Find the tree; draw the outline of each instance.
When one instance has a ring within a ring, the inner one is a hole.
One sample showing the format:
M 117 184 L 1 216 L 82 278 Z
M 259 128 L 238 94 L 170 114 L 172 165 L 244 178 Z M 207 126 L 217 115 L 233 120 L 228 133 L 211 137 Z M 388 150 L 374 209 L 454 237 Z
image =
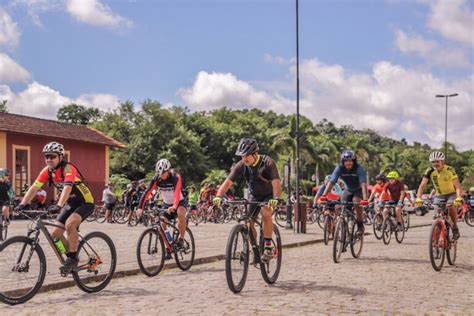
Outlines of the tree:
M 0 113 L 8 113 L 9 111 L 8 112 L 7 104 L 8 100 L 5 99 L 5 100 L 0 101 Z
M 62 107 L 58 110 L 57 117 L 59 121 L 67 123 L 86 125 L 91 122 L 96 121 L 101 117 L 101 113 L 99 109 L 91 107 L 85 107 L 85 106 L 72 103 L 73 104 L 66 105 Z

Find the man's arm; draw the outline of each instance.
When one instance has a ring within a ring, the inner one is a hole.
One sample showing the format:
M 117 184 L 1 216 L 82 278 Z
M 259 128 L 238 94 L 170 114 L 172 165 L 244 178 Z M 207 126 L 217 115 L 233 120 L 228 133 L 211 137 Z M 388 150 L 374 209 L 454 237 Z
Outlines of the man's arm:
M 417 194 L 417 198 L 422 198 L 422 196 L 428 183 L 429 179 L 425 177 L 424 176 L 418 188 Z
M 226 179 L 221 185 L 219 188 L 219 189 L 216 194 L 217 197 L 221 197 L 221 199 L 224 195 L 230 188 L 233 184 L 233 181 L 229 180 L 231 179 Z M 273 186 L 273 181 L 272 184 Z
M 281 188 L 281 180 L 279 179 L 275 179 L 270 183 L 272 183 L 273 191 L 273 196 L 276 197 L 280 198 L 281 196 L 282 191 Z
M 58 206 L 62 208 L 66 203 L 70 196 L 73 186 L 71 185 L 67 185 L 65 186 L 64 186 L 62 191 L 58 202 L 57 203 Z
M 362 182 L 361 185 L 362 190 L 363 200 L 367 200 L 367 195 L 368 197 L 367 190 L 367 184 L 366 182 Z
M 40 187 L 35 186 L 31 186 L 23 198 L 20 204 L 20 205 L 24 205 L 29 204 L 34 197 L 35 197 L 37 192 L 39 191 Z
M 453 183 L 456 189 L 456 194 L 458 198 L 462 198 L 462 187 L 458 178 L 454 178 L 456 179 L 453 179 Z

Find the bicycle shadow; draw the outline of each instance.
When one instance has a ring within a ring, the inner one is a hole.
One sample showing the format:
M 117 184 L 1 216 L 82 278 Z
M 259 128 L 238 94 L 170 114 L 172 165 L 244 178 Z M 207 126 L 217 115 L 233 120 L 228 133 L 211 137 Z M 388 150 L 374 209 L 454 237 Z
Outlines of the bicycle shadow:
M 287 281 L 281 281 L 271 286 L 274 289 L 286 292 L 290 292 L 294 293 L 296 292 L 300 293 L 315 292 L 313 291 L 335 292 L 346 295 L 355 296 L 364 296 L 368 293 L 366 289 L 354 288 L 342 286 L 332 285 L 325 285 L 312 281 L 292 280 Z
M 431 262 L 427 259 L 420 259 L 400 258 L 393 258 L 385 256 L 383 257 L 369 257 L 366 256 L 359 258 L 358 261 L 365 261 L 376 262 L 378 261 L 386 263 L 388 262 L 409 263 L 428 264 Z

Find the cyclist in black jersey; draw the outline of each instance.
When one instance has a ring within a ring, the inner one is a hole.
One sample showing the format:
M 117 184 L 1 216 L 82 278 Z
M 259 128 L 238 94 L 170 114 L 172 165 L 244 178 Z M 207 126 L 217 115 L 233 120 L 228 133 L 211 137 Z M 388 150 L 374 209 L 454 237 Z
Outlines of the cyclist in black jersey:
M 272 209 L 276 207 L 281 193 L 281 184 L 278 171 L 275 162 L 268 156 L 259 154 L 259 148 L 255 139 L 243 138 L 240 142 L 235 154 L 243 159 L 232 167 L 229 175 L 219 188 L 213 202 L 216 205 L 220 205 L 223 197 L 233 184 L 233 182 L 244 176 L 250 193 L 249 200 L 259 202 L 268 202 L 269 205 L 261 208 L 262 212 L 263 229 L 265 244 L 262 260 L 269 261 L 273 256 L 273 251 L 272 234 L 273 230 Z M 256 211 L 256 207 L 250 207 L 251 214 Z M 254 231 L 254 223 L 251 223 L 253 233 Z

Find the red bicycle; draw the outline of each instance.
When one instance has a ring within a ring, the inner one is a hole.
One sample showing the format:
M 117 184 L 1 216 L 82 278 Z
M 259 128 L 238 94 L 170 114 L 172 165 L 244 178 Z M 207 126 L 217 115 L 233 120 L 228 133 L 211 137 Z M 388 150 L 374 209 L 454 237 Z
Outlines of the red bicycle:
M 457 240 L 453 240 L 452 226 L 452 222 L 447 211 L 447 208 L 452 205 L 444 202 L 432 203 L 439 207 L 437 213 L 434 217 L 434 220 L 431 228 L 429 244 L 429 253 L 432 266 L 436 271 L 440 271 L 443 267 L 445 256 L 447 257 L 447 260 L 450 265 L 454 265 L 457 254 Z

